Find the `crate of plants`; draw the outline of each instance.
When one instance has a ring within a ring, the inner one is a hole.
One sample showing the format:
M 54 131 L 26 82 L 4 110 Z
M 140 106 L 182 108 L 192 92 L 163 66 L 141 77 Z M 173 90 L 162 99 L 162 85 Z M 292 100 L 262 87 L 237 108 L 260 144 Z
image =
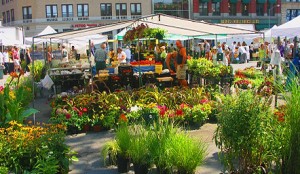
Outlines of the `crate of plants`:
M 121 65 L 119 66 L 118 67 L 118 74 L 121 76 L 133 76 L 133 67 L 130 65 Z

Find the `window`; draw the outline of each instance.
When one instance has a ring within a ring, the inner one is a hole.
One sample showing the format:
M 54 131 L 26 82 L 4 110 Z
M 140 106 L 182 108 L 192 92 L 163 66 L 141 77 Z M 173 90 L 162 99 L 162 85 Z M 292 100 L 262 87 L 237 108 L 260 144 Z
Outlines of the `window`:
M 6 0 L 6 3 L 10 2 L 8 1 L 10 0 Z
M 58 17 L 57 5 L 46 5 L 46 18 L 54 18 Z
M 127 16 L 127 7 L 126 3 L 116 3 L 116 16 L 121 16 L 119 15 L 123 16 Z
M 268 3 L 267 10 L 268 8 L 268 13 L 267 11 L 268 15 L 269 16 L 275 16 L 275 10 L 277 7 L 277 5 L 273 3 Z
M 14 14 L 14 9 L 11 9 L 11 21 L 15 21 Z
M 257 3 L 256 6 L 256 15 L 259 16 L 263 16 L 264 14 L 264 4 L 262 3 Z
M 2 13 L 3 19 L 3 23 L 6 23 L 6 13 L 4 12 Z
M 286 12 L 286 20 L 289 21 L 295 18 L 300 15 L 300 9 L 288 9 Z
M 89 15 L 89 9 L 88 4 L 78 4 L 77 7 L 77 16 L 80 17 L 88 17 Z
M 103 3 L 101 4 L 100 5 L 101 16 L 112 16 L 112 4 L 110 3 L 104 3 L 106 4 Z
M 2 5 L 6 4 L 5 3 L 5 2 L 6 1 L 2 0 Z
M 212 2 L 212 15 L 217 16 L 221 15 L 220 14 L 220 2 Z
M 208 3 L 206 2 L 199 2 L 199 10 L 200 16 L 208 16 Z
M 10 11 L 6 11 L 7 22 L 10 22 Z
M 248 16 L 249 14 L 249 3 L 243 3 L 242 6 L 242 16 Z
M 131 3 L 131 15 L 141 15 L 141 3 Z
M 236 3 L 228 3 L 229 15 L 230 16 L 236 16 L 237 11 L 236 8 Z
M 62 7 L 62 17 L 73 17 L 74 16 L 73 13 L 73 5 L 71 4 L 63 4 Z
M 23 13 L 23 19 L 32 19 L 32 10 L 31 6 L 29 7 L 23 7 L 23 11 L 22 9 Z

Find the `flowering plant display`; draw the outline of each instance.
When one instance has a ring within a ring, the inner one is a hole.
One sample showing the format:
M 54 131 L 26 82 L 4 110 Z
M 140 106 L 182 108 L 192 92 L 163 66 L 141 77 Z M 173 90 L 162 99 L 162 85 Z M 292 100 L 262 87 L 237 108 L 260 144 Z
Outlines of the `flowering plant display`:
M 10 121 L 14 120 L 22 124 L 24 120 L 31 115 L 38 112 L 36 109 L 30 108 L 28 106 L 32 100 L 33 98 L 32 89 L 31 87 L 32 81 L 28 78 L 23 77 L 24 73 L 21 69 L 20 73 L 18 73 L 14 72 L 10 73 L 10 77 L 8 79 L 9 82 L 3 87 L 2 85 L 0 88 L 0 124 L 4 125 L 4 124 L 9 122 Z
M 251 81 L 246 79 L 241 79 L 235 82 L 235 84 L 236 86 L 242 89 L 252 88 L 251 87 Z
M 33 173 L 62 173 L 66 174 L 69 170 L 69 161 L 71 157 L 71 153 L 69 149 L 64 142 L 65 142 L 65 126 L 59 124 L 57 125 L 43 124 L 42 126 L 38 125 L 32 125 L 30 122 L 29 125 L 22 125 L 15 121 L 11 121 L 6 128 L 0 128 L 0 162 L 1 166 L 7 167 L 11 172 L 18 173 L 24 173 L 28 172 Z

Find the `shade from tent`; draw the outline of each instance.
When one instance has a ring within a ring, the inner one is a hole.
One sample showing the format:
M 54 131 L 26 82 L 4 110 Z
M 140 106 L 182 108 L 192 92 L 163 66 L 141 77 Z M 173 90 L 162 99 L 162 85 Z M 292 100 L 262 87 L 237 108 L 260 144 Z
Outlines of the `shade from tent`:
M 271 30 L 272 37 L 286 37 L 290 38 L 292 37 L 299 36 L 300 34 L 300 15 L 292 20 L 285 23 L 281 25 L 276 28 L 272 29 Z
M 251 34 L 258 33 L 255 31 L 227 27 L 215 24 L 205 22 L 201 21 L 188 20 L 183 18 L 176 17 L 163 14 L 157 14 L 148 16 L 135 20 L 123 21 L 103 26 L 73 31 L 41 36 L 36 36 L 42 38 L 53 38 L 66 39 L 80 37 L 88 35 L 97 34 L 124 28 L 137 26 L 142 23 L 146 24 L 152 28 L 159 28 L 167 30 L 168 33 L 173 34 L 181 35 L 190 37 L 204 35 L 228 34 Z

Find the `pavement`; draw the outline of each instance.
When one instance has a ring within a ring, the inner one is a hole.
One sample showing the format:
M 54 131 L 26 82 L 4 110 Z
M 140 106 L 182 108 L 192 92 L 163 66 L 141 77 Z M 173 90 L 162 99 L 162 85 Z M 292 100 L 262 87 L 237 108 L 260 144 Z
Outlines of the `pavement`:
M 70 166 L 70 174 L 117 174 L 117 167 L 106 167 L 103 165 L 103 161 L 100 157 L 100 152 L 104 144 L 108 141 L 114 139 L 114 133 L 111 131 L 104 131 L 106 132 L 92 133 L 86 133 L 71 135 L 66 136 L 66 144 L 71 147 L 71 149 L 77 152 L 79 154 L 77 156 L 79 160 L 78 162 L 73 162 Z M 208 153 L 206 157 L 205 162 L 202 166 L 197 167 L 196 174 L 217 174 L 222 173 L 223 168 L 218 159 L 218 155 L 219 149 L 215 145 L 213 139 L 214 132 L 217 126 L 216 124 L 207 123 L 197 130 L 189 131 L 188 133 L 195 138 L 200 139 L 207 144 L 208 148 L 207 147 Z M 51 111 L 47 95 L 49 92 L 45 90 L 45 97 L 39 96 L 38 95 L 31 106 L 41 111 L 35 115 L 36 116 L 28 118 L 37 122 L 47 122 L 50 117 Z M 244 64 L 232 64 L 234 70 L 239 69 L 243 69 L 250 66 L 256 66 L 256 62 L 252 62 Z M 9 75 L 5 75 L 3 79 L 0 79 L 0 86 L 3 86 L 8 76 Z M 151 170 L 149 173 L 156 174 L 155 170 Z M 132 170 L 128 173 L 134 173 Z

